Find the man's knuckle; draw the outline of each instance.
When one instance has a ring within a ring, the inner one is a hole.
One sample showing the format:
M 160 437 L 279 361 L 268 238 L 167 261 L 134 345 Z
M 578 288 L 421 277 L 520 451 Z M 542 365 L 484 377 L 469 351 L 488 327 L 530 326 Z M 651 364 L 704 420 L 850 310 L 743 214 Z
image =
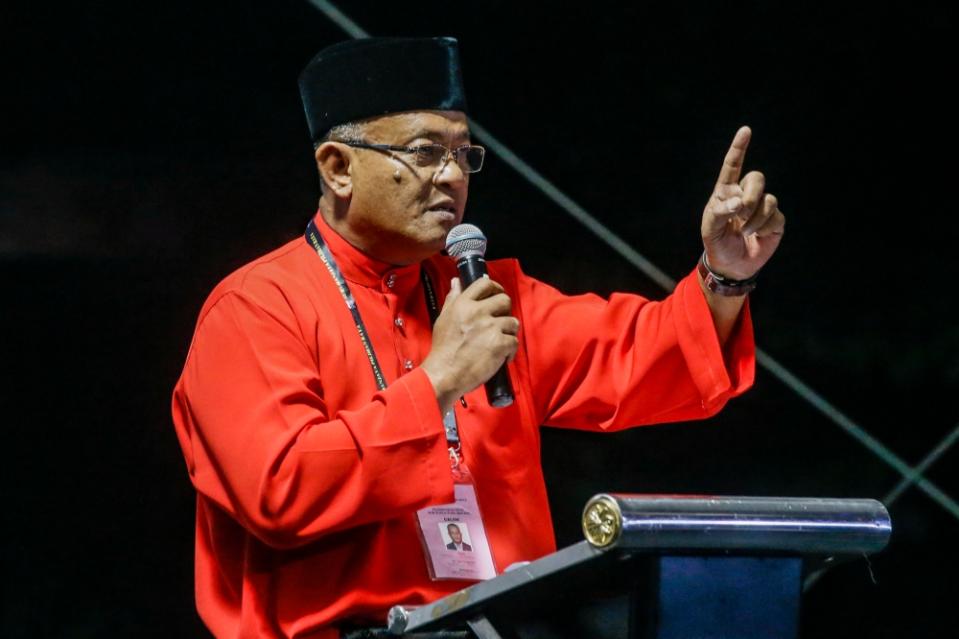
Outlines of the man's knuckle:
M 711 215 L 717 216 L 728 215 L 729 213 L 728 207 L 722 202 L 716 202 L 711 204 L 707 207 L 706 212 Z
M 765 178 L 764 174 L 758 171 L 751 171 L 745 176 L 741 182 L 741 186 L 744 188 L 761 189 L 765 187 Z
M 492 290 L 497 285 L 494 281 L 487 277 L 479 277 L 473 284 L 480 290 Z

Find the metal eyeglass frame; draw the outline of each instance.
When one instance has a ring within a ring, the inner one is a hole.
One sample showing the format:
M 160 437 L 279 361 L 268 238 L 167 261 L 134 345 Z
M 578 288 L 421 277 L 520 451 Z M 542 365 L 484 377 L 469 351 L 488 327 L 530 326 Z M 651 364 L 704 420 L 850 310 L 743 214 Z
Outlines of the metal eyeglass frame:
M 452 149 L 440 144 L 436 143 L 413 146 L 403 146 L 383 144 L 375 144 L 357 141 L 335 140 L 352 147 L 384 151 L 404 152 L 418 156 L 421 148 L 438 147 L 446 151 L 442 162 L 437 168 L 442 167 L 451 155 L 464 174 L 478 173 L 482 168 L 485 157 L 485 148 L 478 145 L 465 144 Z M 462 149 L 481 149 L 479 166 L 474 170 L 464 166 L 459 159 L 460 151 L 464 153 L 463 158 L 467 152 Z M 419 166 L 431 166 L 429 164 Z

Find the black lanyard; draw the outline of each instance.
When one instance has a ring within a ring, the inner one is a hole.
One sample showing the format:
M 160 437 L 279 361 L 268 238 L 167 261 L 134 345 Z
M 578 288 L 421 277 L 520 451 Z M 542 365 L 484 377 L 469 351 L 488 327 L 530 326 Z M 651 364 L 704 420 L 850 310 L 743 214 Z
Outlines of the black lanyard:
M 307 226 L 305 237 L 315 250 L 329 272 L 337 286 L 351 314 L 370 364 L 379 390 L 385 390 L 387 385 L 354 298 L 333 256 L 312 219 Z M 435 323 L 439 313 L 438 305 L 434 290 L 425 269 L 421 266 L 421 279 L 423 284 L 425 299 L 431 322 Z

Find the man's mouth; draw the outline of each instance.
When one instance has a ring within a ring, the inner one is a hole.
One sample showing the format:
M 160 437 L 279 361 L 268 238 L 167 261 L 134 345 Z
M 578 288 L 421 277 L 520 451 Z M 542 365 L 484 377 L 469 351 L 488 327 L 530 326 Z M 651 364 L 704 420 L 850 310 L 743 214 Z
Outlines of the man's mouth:
M 432 212 L 443 214 L 447 214 L 451 216 L 455 217 L 456 213 L 456 209 L 453 203 L 439 203 L 431 206 L 427 208 L 427 211 Z

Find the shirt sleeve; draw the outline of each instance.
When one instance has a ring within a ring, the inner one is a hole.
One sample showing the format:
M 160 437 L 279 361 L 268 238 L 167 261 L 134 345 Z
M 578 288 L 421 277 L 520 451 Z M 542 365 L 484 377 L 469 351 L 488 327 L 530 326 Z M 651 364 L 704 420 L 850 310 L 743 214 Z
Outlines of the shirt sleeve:
M 202 317 L 173 399 L 174 420 L 193 484 L 200 493 L 216 503 L 253 534 L 272 547 L 295 547 L 332 532 L 398 516 L 433 503 L 452 502 L 453 488 L 441 415 L 430 381 L 420 369 L 412 371 L 372 397 L 368 405 L 331 414 L 323 400 L 323 384 L 333 381 L 319 379 L 317 361 L 304 339 L 291 309 L 278 305 L 266 308 L 241 292 L 229 292 L 218 300 Z
M 613 430 L 638 425 L 698 419 L 716 414 L 730 398 L 743 392 L 753 383 L 755 360 L 753 335 L 748 300 L 724 348 L 720 345 L 706 300 L 694 271 L 678 283 L 673 293 L 661 301 L 651 301 L 638 295 L 615 293 L 607 300 L 595 295 L 566 296 L 548 285 L 524 275 L 516 265 L 516 280 L 531 397 L 540 423 L 553 426 L 594 430 Z

